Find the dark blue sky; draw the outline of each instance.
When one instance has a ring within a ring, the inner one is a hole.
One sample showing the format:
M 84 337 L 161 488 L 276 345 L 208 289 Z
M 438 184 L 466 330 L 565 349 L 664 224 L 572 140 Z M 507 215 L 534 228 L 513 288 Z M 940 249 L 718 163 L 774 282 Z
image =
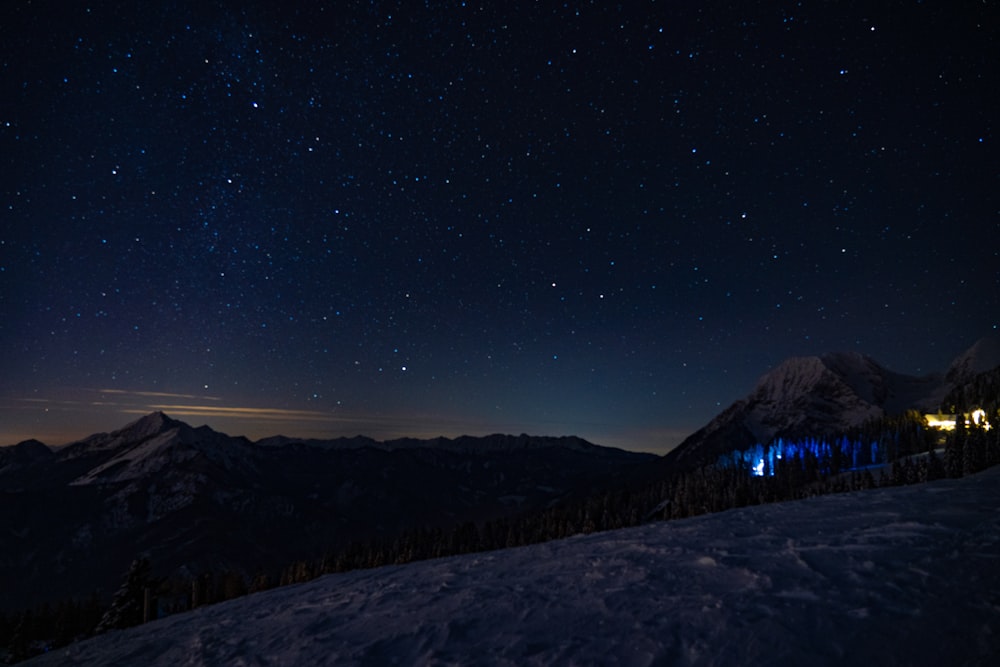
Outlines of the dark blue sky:
M 114 428 L 153 408 L 235 434 L 419 436 L 498 432 L 581 435 L 598 443 L 664 451 L 750 389 L 759 376 L 788 356 L 856 349 L 905 374 L 932 372 L 1000 324 L 997 14 L 988 3 L 890 2 L 626 3 L 335 3 L 323 10 L 312 3 L 15 3 L 0 10 L 0 443 L 36 436 L 53 444 Z

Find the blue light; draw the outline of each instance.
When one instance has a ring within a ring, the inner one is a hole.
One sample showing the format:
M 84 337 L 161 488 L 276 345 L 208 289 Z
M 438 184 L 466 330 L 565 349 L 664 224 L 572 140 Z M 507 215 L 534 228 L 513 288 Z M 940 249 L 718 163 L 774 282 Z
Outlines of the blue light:
M 789 459 L 788 466 L 795 466 L 801 469 L 807 469 L 807 461 L 811 460 L 821 473 L 857 471 L 886 462 L 886 452 L 874 441 L 868 443 L 843 437 L 830 441 L 809 438 L 799 441 L 789 441 L 779 438 L 767 445 L 757 444 L 745 450 L 735 450 L 719 458 L 719 465 L 723 467 L 746 466 L 751 475 L 756 477 L 775 476 L 777 472 L 776 461 Z

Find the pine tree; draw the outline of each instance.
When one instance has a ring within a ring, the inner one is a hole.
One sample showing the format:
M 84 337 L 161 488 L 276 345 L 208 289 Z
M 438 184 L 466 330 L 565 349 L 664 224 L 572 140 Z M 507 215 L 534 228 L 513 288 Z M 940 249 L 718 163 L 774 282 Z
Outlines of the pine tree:
M 98 634 L 114 629 L 126 628 L 141 624 L 144 620 L 144 608 L 147 591 L 151 591 L 155 586 L 155 582 L 151 576 L 151 568 L 149 560 L 145 558 L 139 558 L 133 561 L 122 585 L 116 593 L 112 602 L 111 606 L 101 619 L 95 631 Z
M 273 587 L 270 576 L 262 570 L 259 570 L 253 579 L 249 591 L 251 593 L 259 592 L 267 590 Z M 332 565 L 325 565 L 323 571 L 326 573 L 333 572 Z M 330 566 L 330 570 L 326 568 Z
M 963 474 L 970 475 L 983 470 L 986 466 L 986 459 L 987 439 L 985 430 L 977 426 L 967 429 L 967 435 L 965 445 L 963 463 Z
M 962 477 L 965 458 L 966 437 L 964 420 L 960 413 L 956 419 L 956 428 L 947 438 L 945 450 L 945 468 L 947 476 L 951 478 L 957 478 Z
M 942 478 L 946 476 L 944 465 L 934 449 L 932 447 L 928 452 L 926 464 L 926 481 L 933 481 Z
M 247 595 L 248 591 L 244 575 L 240 572 L 235 570 L 227 570 L 222 575 L 222 600 L 228 600 Z
M 24 612 L 19 618 L 12 631 L 8 643 L 7 648 L 11 662 L 19 662 L 33 656 L 30 647 L 32 635 L 32 617 L 30 612 Z

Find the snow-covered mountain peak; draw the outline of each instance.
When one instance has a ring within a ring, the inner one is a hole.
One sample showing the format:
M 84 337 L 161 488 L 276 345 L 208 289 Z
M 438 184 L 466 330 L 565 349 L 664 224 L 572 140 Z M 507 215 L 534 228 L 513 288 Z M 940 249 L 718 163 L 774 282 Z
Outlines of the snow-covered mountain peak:
M 879 397 L 883 392 L 884 377 L 887 371 L 871 358 L 856 352 L 841 352 L 815 356 L 795 357 L 787 359 L 761 378 L 750 396 L 751 400 L 767 402 L 788 402 L 815 391 L 819 388 L 828 388 L 835 385 L 843 385 L 868 402 L 879 402 Z
M 112 433 L 112 435 L 118 436 L 132 440 L 142 440 L 180 426 L 184 423 L 171 418 L 161 411 L 156 411 L 144 416 L 137 420 Z
M 881 415 L 886 389 L 882 369 L 870 359 L 861 355 L 847 353 L 831 355 L 792 358 L 784 362 L 763 377 L 746 400 L 739 414 L 728 414 L 726 418 L 738 418 L 757 442 L 767 442 L 781 434 L 801 433 L 813 429 L 820 432 L 850 427 Z
M 832 371 L 843 377 L 858 376 L 868 376 L 874 373 L 886 372 L 884 368 L 870 356 L 854 351 L 825 353 L 821 358 L 824 365 Z
M 992 370 L 1000 365 L 1000 337 L 985 337 L 980 339 L 972 346 L 953 361 L 946 374 L 947 381 L 956 384 L 970 381 L 977 374 Z
M 100 452 L 104 452 L 134 445 L 164 432 L 181 428 L 191 429 L 187 425 L 166 415 L 162 412 L 153 412 L 110 433 L 100 433 L 92 435 L 84 439 L 61 448 L 58 453 L 59 457 L 64 460 L 77 458 Z
M 213 458 L 225 458 L 227 454 L 225 444 L 238 445 L 243 441 L 214 431 L 206 426 L 194 428 L 183 422 L 171 418 L 161 412 L 153 412 L 108 435 L 94 436 L 80 443 L 87 451 L 114 450 L 112 456 L 73 481 L 71 485 L 83 485 L 95 483 L 108 483 L 139 479 L 162 470 L 168 470 L 180 463 L 210 452 Z
M 764 400 L 778 401 L 801 393 L 816 385 L 828 371 L 820 358 L 815 356 L 789 358 L 761 377 L 752 393 L 753 397 Z
M 792 397 L 813 389 L 817 384 L 834 376 L 845 382 L 853 387 L 859 383 L 869 383 L 875 378 L 887 372 L 878 363 L 868 356 L 855 352 L 835 352 L 817 356 L 792 357 L 786 360 L 760 378 L 754 390 L 754 395 L 766 396 L 778 400 Z

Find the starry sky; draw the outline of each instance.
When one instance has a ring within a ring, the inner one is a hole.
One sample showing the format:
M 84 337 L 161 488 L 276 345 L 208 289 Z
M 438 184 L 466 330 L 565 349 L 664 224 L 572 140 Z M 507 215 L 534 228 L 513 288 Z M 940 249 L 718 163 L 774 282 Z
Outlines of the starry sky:
M 751 389 L 758 377 L 789 356 L 855 349 L 904 374 L 936 371 L 1000 324 L 1000 166 L 998 162 L 998 11 L 993 2 L 435 2 L 49 3 L 12 0 L 0 13 L 0 444 L 36 437 L 54 445 L 118 427 L 153 409 L 233 434 L 398 437 L 493 433 L 576 434 L 601 444 L 663 453 Z

